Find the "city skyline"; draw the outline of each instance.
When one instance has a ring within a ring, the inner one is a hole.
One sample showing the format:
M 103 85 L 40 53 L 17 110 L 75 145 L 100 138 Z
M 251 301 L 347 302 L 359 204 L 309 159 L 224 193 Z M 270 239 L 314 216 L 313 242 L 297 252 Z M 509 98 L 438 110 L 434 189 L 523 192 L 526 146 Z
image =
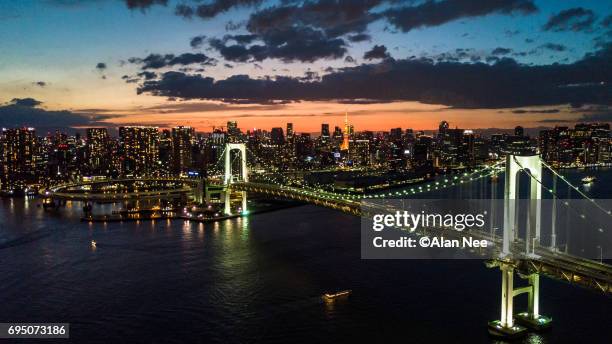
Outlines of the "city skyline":
M 431 131 L 445 118 L 461 127 L 478 128 L 548 127 L 579 122 L 610 122 L 609 91 L 612 78 L 607 67 L 610 56 L 611 9 L 600 1 L 571 1 L 507 0 L 474 4 L 460 0 L 429 1 L 300 1 L 285 3 L 277 1 L 212 1 L 205 3 L 190 1 L 96 1 L 51 0 L 47 1 L 0 2 L 1 22 L 7 29 L 0 34 L 5 53 L 0 70 L 0 127 L 30 126 L 54 128 L 102 126 L 115 127 L 137 123 L 165 127 L 187 124 L 202 132 L 236 118 L 243 128 L 269 128 L 280 122 L 293 122 L 302 132 L 315 132 L 320 121 L 342 126 L 344 112 L 349 112 L 355 126 L 364 130 L 384 130 L 398 125 Z M 284 12 L 293 20 L 282 21 Z

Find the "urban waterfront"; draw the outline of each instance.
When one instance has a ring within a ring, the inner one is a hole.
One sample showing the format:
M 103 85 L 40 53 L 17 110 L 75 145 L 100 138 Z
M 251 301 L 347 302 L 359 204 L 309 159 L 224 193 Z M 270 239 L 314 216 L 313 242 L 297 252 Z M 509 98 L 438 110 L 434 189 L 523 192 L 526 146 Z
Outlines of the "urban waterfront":
M 485 324 L 499 314 L 499 270 L 486 268 L 481 260 L 361 260 L 359 249 L 359 218 L 323 208 L 307 205 L 207 224 L 184 221 L 151 221 L 91 224 L 80 221 L 82 204 L 75 202 L 51 213 L 37 206 L 41 199 L 4 198 L 0 207 L 0 274 L 4 277 L 0 288 L 1 322 L 71 322 L 71 340 L 82 342 L 288 342 L 411 341 L 494 342 L 487 333 Z M 607 318 L 612 302 L 600 294 L 557 281 L 542 279 L 541 309 L 555 321 L 550 332 L 528 334 L 523 343 L 605 342 L 612 333 Z M 598 180 L 586 191 L 592 196 L 601 198 L 612 193 L 609 169 L 590 171 Z M 329 305 L 321 301 L 322 292 L 352 288 L 353 293 L 349 299 Z M 565 170 L 568 179 L 579 179 L 585 171 Z M 92 248 L 89 241 L 96 239 L 98 247 Z

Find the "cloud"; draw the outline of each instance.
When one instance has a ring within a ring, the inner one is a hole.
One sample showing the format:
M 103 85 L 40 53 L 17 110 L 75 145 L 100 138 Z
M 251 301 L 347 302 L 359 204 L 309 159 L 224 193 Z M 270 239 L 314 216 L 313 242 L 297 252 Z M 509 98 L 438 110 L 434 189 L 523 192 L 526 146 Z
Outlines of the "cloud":
M 195 11 L 192 7 L 185 4 L 177 4 L 175 8 L 175 15 L 190 19 L 193 17 Z
M 389 53 L 387 52 L 387 48 L 383 45 L 375 45 L 372 49 L 364 53 L 364 54 L 363 58 L 368 60 L 377 59 L 385 59 L 390 57 Z
M 207 3 L 198 5 L 190 6 L 183 4 L 177 5 L 175 12 L 178 15 L 189 18 L 195 15 L 205 19 L 212 18 L 235 7 L 248 6 L 252 6 L 257 5 L 263 2 L 263 0 L 212 0 Z
M 107 67 L 106 63 L 102 62 L 98 62 L 100 63 L 97 63 L 95 68 L 99 71 L 103 71 L 107 69 Z
M 63 111 L 50 111 L 36 107 L 43 103 L 32 98 L 16 98 L 7 104 L 0 106 L 0 127 L 5 127 L 9 128 L 13 127 L 32 126 L 40 130 L 63 129 L 84 126 L 97 126 L 106 124 L 100 121 L 106 118 L 115 117 L 112 115 L 101 115 L 95 114 L 77 113 L 65 110 Z
M 545 119 L 538 121 L 541 123 L 581 123 L 579 122 L 586 123 L 603 123 L 612 122 L 612 112 L 605 112 L 607 113 L 584 114 L 580 117 L 575 119 L 559 118 L 553 118 Z
M 345 40 L 338 38 L 330 38 L 323 31 L 304 26 L 295 26 L 287 28 L 268 31 L 263 35 L 247 35 L 227 36 L 223 39 L 216 38 L 209 40 L 210 46 L 227 60 L 236 62 L 259 61 L 270 58 L 279 59 L 285 62 L 312 62 L 319 59 L 334 59 L 343 57 L 347 52 Z M 250 45 L 254 40 L 262 41 L 259 43 Z M 227 44 L 229 41 L 235 41 L 235 44 Z
M 405 32 L 421 27 L 436 26 L 462 18 L 482 16 L 495 13 L 508 14 L 528 14 L 538 11 L 532 0 L 492 0 L 484 1 L 462 0 L 446 0 L 444 1 L 426 1 L 419 5 L 400 8 L 392 8 L 385 11 L 382 15 L 393 25 L 398 29 Z
M 48 85 L 47 82 L 43 81 L 36 81 L 38 82 L 33 82 L 32 84 L 39 87 L 43 88 L 47 86 Z
M 545 31 L 552 31 L 556 32 L 567 31 L 582 32 L 580 31 L 588 32 L 592 30 L 592 26 L 595 20 L 595 13 L 591 10 L 578 7 L 565 10 L 551 16 L 542 29 Z
M 567 50 L 567 47 L 561 44 L 549 43 L 545 43 L 547 44 L 540 45 L 539 48 L 553 51 L 560 52 Z
M 211 65 L 215 65 L 216 60 L 201 53 L 184 53 L 180 55 L 168 54 L 163 55 L 159 54 L 151 54 L 144 58 L 139 58 L 133 57 L 127 60 L 131 63 L 136 64 L 141 64 L 143 70 L 148 69 L 158 69 L 166 67 L 170 67 L 176 65 L 187 65 L 192 64 Z
M 168 2 L 168 0 L 125 0 L 125 2 L 126 6 L 130 9 L 139 9 L 144 11 L 150 7 L 155 5 L 159 5 L 166 6 Z
M 364 33 L 360 33 L 356 34 L 348 36 L 348 40 L 351 42 L 355 42 L 370 41 L 372 37 L 368 34 Z
M 138 88 L 138 93 L 187 99 L 209 99 L 214 100 L 235 99 L 256 102 L 271 100 L 296 101 L 303 100 L 370 99 L 382 101 L 402 100 L 469 108 L 498 108 L 576 103 L 607 104 L 612 103 L 612 71 L 609 67 L 609 62 L 612 57 L 612 43 L 605 48 L 589 55 L 571 64 L 557 64 L 537 66 L 523 65 L 509 58 L 501 58 L 496 64 L 447 62 L 436 63 L 429 59 L 384 60 L 380 63 L 341 68 L 335 72 L 324 75 L 318 81 L 303 81 L 293 77 L 268 77 L 255 79 L 245 75 L 235 75 L 221 80 L 178 72 L 166 72 L 159 79 L 142 82 Z
M 512 113 L 519 114 L 545 114 L 558 113 L 561 111 L 558 109 L 548 109 L 536 110 L 516 109 L 517 110 L 513 110 Z
M 143 71 L 137 74 L 137 75 L 145 80 L 151 80 L 156 78 L 157 76 L 157 74 L 153 72 L 147 71 Z
M 13 98 L 9 103 L 9 104 L 18 106 L 23 107 L 35 107 L 42 104 L 42 102 L 37 100 L 33 98 Z
M 204 35 L 198 35 L 200 36 L 193 37 L 190 41 L 190 46 L 195 49 L 196 48 L 200 48 L 203 44 L 206 38 L 206 36 Z
M 344 60 L 347 63 L 356 63 L 356 61 L 352 56 L 348 55 L 347 55 Z
M 508 48 L 498 47 L 493 50 L 492 50 L 491 54 L 494 55 L 506 55 L 511 53 L 512 51 L 512 49 Z
M 356 0 L 348 1 L 326 0 L 284 0 L 251 13 L 245 25 L 248 34 L 231 36 L 235 40 L 217 37 L 209 40 L 210 46 L 227 60 L 236 62 L 259 61 L 266 59 L 278 59 L 285 62 L 313 62 L 320 59 L 337 59 L 345 56 L 349 42 L 361 42 L 371 40 L 371 36 L 366 33 L 368 25 L 382 19 L 401 31 L 408 31 L 418 27 L 440 25 L 460 18 L 482 16 L 489 14 L 528 14 L 537 10 L 532 0 L 493 0 L 477 2 L 470 0 L 412 1 L 404 2 L 397 0 Z M 260 5 L 264 1 L 256 0 L 216 0 L 197 5 L 179 5 L 176 10 L 178 14 L 189 18 L 196 16 L 207 19 L 236 7 Z M 200 47 L 202 40 L 192 41 L 192 47 Z

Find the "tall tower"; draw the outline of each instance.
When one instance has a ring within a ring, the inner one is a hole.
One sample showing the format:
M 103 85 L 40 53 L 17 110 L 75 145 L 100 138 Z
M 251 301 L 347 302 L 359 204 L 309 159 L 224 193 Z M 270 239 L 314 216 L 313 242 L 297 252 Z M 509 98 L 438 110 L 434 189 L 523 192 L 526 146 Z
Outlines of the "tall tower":
M 348 121 L 348 114 L 349 113 L 345 112 L 345 122 L 343 136 L 343 141 L 340 147 L 340 150 L 344 150 L 348 151 L 349 149 L 349 145 L 350 127 Z

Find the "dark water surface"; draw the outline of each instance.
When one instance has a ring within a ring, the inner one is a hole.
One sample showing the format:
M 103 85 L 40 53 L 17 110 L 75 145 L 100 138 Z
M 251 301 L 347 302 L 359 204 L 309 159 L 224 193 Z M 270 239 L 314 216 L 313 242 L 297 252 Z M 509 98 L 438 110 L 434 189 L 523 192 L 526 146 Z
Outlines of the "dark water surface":
M 437 260 L 369 261 L 360 259 L 359 218 L 312 206 L 303 206 L 210 224 L 169 221 L 92 224 L 79 222 L 80 204 L 76 203 L 53 215 L 36 206 L 39 200 L 5 199 L 0 201 L 0 322 L 70 322 L 72 342 L 119 343 L 242 343 L 265 342 L 286 343 L 391 342 L 414 343 L 490 343 L 486 328 L 487 321 L 499 318 L 501 273 L 495 269 L 488 269 L 478 260 L 447 261 Z M 522 343 L 609 343 L 612 336 L 610 316 L 612 300 L 594 292 L 542 278 L 540 311 L 554 319 L 551 331 L 541 335 L 530 335 Z M 326 306 L 319 297 L 326 291 L 351 288 L 354 294 L 347 300 Z M 610 196 L 610 186 L 595 185 L 591 187 Z M 519 298 L 515 309 L 522 310 L 527 302 Z M 95 250 L 89 246 L 93 238 L 99 244 Z

